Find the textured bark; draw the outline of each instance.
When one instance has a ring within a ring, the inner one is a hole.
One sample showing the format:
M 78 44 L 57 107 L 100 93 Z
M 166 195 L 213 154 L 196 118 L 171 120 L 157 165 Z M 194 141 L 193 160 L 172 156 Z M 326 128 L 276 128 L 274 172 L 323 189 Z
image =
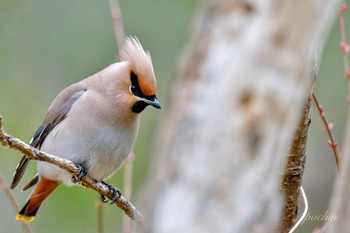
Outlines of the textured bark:
M 280 227 L 278 231 L 282 233 L 287 232 L 292 228 L 296 221 L 297 217 L 299 192 L 302 181 L 302 179 L 306 157 L 306 146 L 308 134 L 309 125 L 311 121 L 310 112 L 310 106 L 311 102 L 310 98 L 309 98 L 304 108 L 302 116 L 295 135 L 293 143 L 288 156 L 287 165 L 285 169 L 281 188 L 284 196 L 285 202 L 284 207 L 282 211 L 282 218 Z
M 145 189 L 141 191 L 143 212 L 146 220 L 137 231 L 154 233 L 193 232 L 274 232 L 278 229 L 283 203 L 283 199 L 280 191 L 281 179 L 289 149 L 306 99 L 310 91 L 312 81 L 311 70 L 315 47 L 321 49 L 327 32 L 336 15 L 336 2 L 331 0 L 279 1 L 208 0 L 202 2 L 192 31 L 192 35 L 181 61 L 177 82 L 172 84 L 170 98 L 160 129 L 150 175 Z

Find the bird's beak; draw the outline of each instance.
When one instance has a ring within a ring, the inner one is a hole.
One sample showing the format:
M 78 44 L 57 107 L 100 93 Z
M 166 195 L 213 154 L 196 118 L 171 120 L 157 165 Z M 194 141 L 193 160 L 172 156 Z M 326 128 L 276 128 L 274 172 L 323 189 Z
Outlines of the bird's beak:
M 156 96 L 151 96 L 153 97 L 143 98 L 142 97 L 142 101 L 143 101 L 152 106 L 156 108 L 161 109 L 161 106 Z

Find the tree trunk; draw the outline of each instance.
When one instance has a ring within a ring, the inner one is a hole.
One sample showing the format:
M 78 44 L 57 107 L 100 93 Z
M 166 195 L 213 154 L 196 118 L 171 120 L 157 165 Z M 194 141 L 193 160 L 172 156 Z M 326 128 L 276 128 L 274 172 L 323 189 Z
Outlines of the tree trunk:
M 175 232 L 241 232 L 275 232 L 279 226 L 283 202 L 280 186 L 287 155 L 305 102 L 311 89 L 312 77 L 312 62 L 316 48 L 323 48 L 324 36 L 333 20 L 336 12 L 336 2 L 331 0 L 277 1 L 243 0 L 208 0 L 203 1 L 194 24 L 192 35 L 181 61 L 177 82 L 172 84 L 170 100 L 165 108 L 166 112 L 159 127 L 159 135 L 148 181 L 145 189 L 141 192 L 143 213 L 145 217 L 144 224 L 138 228 L 138 232 L 170 233 Z

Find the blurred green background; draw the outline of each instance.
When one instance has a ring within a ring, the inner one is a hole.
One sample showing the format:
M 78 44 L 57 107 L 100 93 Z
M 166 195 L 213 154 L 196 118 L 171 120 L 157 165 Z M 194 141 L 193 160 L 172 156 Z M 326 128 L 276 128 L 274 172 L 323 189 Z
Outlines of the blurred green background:
M 108 1 L 88 0 L 62 1 L 47 1 L 43 0 L 21 1 L 17 0 L 11 1 L 0 0 L 0 114 L 5 118 L 4 127 L 7 132 L 27 142 L 40 124 L 53 98 L 65 87 L 99 71 L 114 62 L 116 50 L 113 28 Z M 166 112 L 166 96 L 171 90 L 171 80 L 175 77 L 178 60 L 182 49 L 189 36 L 194 12 L 198 1 L 194 0 L 161 1 L 153 0 L 144 1 L 139 0 L 130 1 L 120 0 L 126 34 L 138 36 L 145 49 L 150 50 L 158 80 L 159 98 Z M 97 212 L 95 203 L 99 196 L 93 191 L 88 191 L 75 187 L 71 188 L 59 187 L 45 202 L 38 213 L 37 219 L 31 225 L 35 232 L 97 232 Z M 317 113 L 312 109 L 313 116 L 308 146 L 306 167 L 303 185 L 310 202 L 310 215 L 323 215 L 327 210 L 336 168 L 332 153 L 327 144 L 327 138 L 323 131 L 323 127 Z M 327 116 L 335 125 L 335 134 L 339 142 L 342 142 L 347 106 L 346 100 L 347 96 L 346 82 L 344 81 L 342 57 L 339 48 L 339 26 L 336 22 L 326 46 L 320 67 L 320 73 L 314 90 L 326 111 Z M 152 137 L 157 121 L 164 111 L 159 111 L 149 108 L 142 115 L 140 131 L 135 150 L 136 156 L 134 178 L 134 191 L 137 192 L 147 173 L 148 160 L 152 147 Z M 10 206 L 4 192 L 0 191 L 0 233 L 15 232 L 23 232 L 19 224 L 15 220 L 15 212 Z M 0 172 L 9 183 L 15 167 L 21 156 L 20 153 L 0 148 Z M 121 211 L 113 206 L 104 207 L 106 232 L 121 232 Z M 310 232 L 315 226 L 320 226 L 322 222 L 308 221 L 296 232 Z M 17 189 L 13 192 L 20 206 L 24 204 L 29 192 L 22 192 Z M 122 172 L 118 172 L 109 182 L 122 188 Z M 33 161 L 22 184 L 35 174 L 35 165 Z M 346 20 L 349 27 L 350 18 L 348 13 Z

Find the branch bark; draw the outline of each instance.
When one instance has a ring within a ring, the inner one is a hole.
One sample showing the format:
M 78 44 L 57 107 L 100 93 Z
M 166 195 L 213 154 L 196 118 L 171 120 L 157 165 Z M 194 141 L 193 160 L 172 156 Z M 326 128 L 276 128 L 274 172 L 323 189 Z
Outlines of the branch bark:
M 3 128 L 3 120 L 0 114 L 0 141 L 3 146 L 9 148 L 17 150 L 21 152 L 33 160 L 38 160 L 48 162 L 68 171 L 73 175 L 79 175 L 79 170 L 72 161 L 66 160 L 44 152 L 32 147 L 16 138 L 6 133 Z M 89 177 L 85 175 L 79 184 L 86 187 L 86 188 L 93 189 L 98 192 L 98 193 L 111 199 L 113 198 L 113 192 L 108 186 Z M 142 216 L 132 203 L 128 201 L 121 195 L 116 201 L 116 205 L 125 212 L 128 216 L 134 220 L 138 221 L 142 221 Z
M 278 232 L 288 232 L 292 228 L 295 223 L 297 218 L 298 206 L 298 199 L 300 192 L 300 188 L 302 181 L 302 179 L 306 157 L 306 146 L 309 126 L 311 121 L 310 112 L 311 99 L 309 98 L 306 103 L 303 112 L 300 122 L 295 135 L 293 143 L 288 156 L 287 165 L 285 169 L 281 188 L 284 195 L 285 203 L 284 207 L 282 211 L 282 215 L 281 224 Z

